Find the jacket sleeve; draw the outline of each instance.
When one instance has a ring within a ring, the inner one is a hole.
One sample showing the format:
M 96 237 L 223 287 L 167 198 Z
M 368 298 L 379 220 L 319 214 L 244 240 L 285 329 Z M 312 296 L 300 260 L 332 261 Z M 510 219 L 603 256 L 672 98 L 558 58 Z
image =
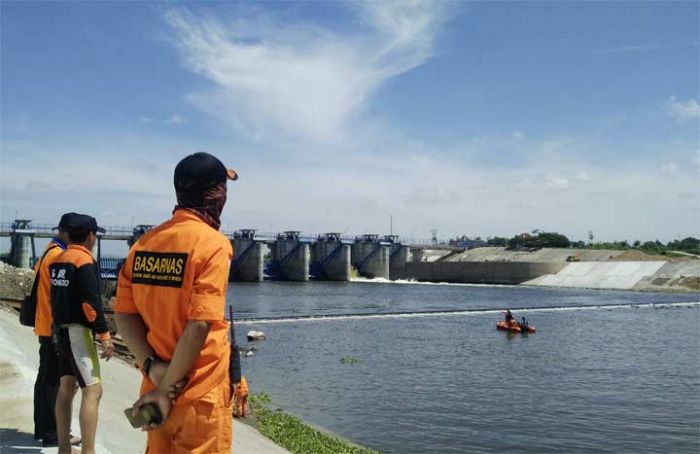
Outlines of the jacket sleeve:
M 116 297 L 114 303 L 114 309 L 115 313 L 138 313 L 138 311 L 133 298 L 132 279 L 132 270 L 134 259 L 134 248 L 132 247 L 125 262 L 123 264 L 119 273 L 117 285 Z
M 80 283 L 80 300 L 83 313 L 88 322 L 92 323 L 93 329 L 97 334 L 97 337 L 101 340 L 109 339 L 110 335 L 108 326 L 104 314 L 102 303 L 99 281 L 97 277 L 97 269 L 94 262 L 81 266 L 77 271 L 77 278 Z
M 191 293 L 188 317 L 189 320 L 203 320 L 208 321 L 223 320 L 224 316 L 226 293 L 232 253 L 231 245 L 225 240 L 202 251 L 202 256 L 207 258 L 197 266 Z

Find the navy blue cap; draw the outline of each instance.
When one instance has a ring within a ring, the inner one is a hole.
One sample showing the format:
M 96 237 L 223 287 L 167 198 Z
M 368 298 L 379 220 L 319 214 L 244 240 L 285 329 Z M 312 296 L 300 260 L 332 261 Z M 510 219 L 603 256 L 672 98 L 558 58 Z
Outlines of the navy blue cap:
M 209 153 L 203 152 L 197 152 L 182 159 L 177 165 L 174 172 L 174 183 L 176 190 L 199 190 L 209 188 L 219 183 L 229 180 L 234 181 L 238 179 L 238 174 L 232 169 L 227 169 L 219 159 Z
M 71 233 L 90 232 L 99 232 L 104 233 L 105 229 L 98 226 L 95 218 L 88 215 L 71 212 L 69 213 L 65 213 L 61 218 L 58 226 L 53 228 Z

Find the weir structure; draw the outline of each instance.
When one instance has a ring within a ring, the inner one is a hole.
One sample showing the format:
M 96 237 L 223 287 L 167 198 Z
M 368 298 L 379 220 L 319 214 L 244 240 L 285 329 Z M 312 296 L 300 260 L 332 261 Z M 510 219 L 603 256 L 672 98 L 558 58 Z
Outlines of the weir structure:
M 377 278 L 390 279 L 390 243 L 380 240 L 378 234 L 365 234 L 356 238 L 352 246 L 352 264 L 357 270 L 360 276 L 372 279 Z
M 336 281 L 349 281 L 351 278 L 351 246 L 343 242 L 340 233 L 326 233 L 318 237 L 312 248 L 312 261 L 310 271 L 312 276 L 318 279 Z
M 283 280 L 304 282 L 309 280 L 310 248 L 309 242 L 302 241 L 299 231 L 285 231 L 277 236 L 276 240 L 272 245 L 272 260 L 270 264 L 269 271 L 270 277 Z
M 398 279 L 411 278 L 408 262 L 415 261 L 421 254 L 422 249 L 455 249 L 451 246 L 436 244 L 434 240 L 409 240 L 408 244 L 399 242 L 398 235 L 381 236 L 374 234 L 356 236 L 337 233 L 327 233 L 319 235 L 303 235 L 298 231 L 286 231 L 282 233 L 260 233 L 253 229 L 243 229 L 233 232 L 222 232 L 232 243 L 234 254 L 230 271 L 230 280 L 260 282 L 266 278 L 295 281 L 307 281 L 311 278 L 322 280 L 351 281 L 354 267 L 360 276 L 371 278 Z M 18 219 L 11 223 L 7 222 L 0 223 L 0 236 L 10 237 L 11 253 L 2 259 L 15 266 L 25 268 L 32 267 L 38 257 L 34 238 L 51 238 L 55 235 L 54 224 L 33 224 L 28 219 Z M 130 247 L 144 234 L 153 229 L 152 225 L 140 224 L 133 227 L 106 227 L 106 232 L 98 233 L 95 254 L 103 278 L 112 279 L 117 277 L 120 268 L 124 262 L 124 258 L 102 257 L 102 246 L 104 240 L 125 241 Z M 269 247 L 270 257 L 266 256 Z
M 404 279 L 408 279 L 407 270 L 407 264 L 411 259 L 412 256 L 410 247 L 400 244 L 398 235 L 386 235 L 383 240 L 389 244 L 389 254 L 390 258 L 389 265 L 389 279 L 393 280 Z
M 29 268 L 36 259 L 36 251 L 34 237 L 36 232 L 30 227 L 31 220 L 25 219 L 17 219 L 12 224 L 11 246 L 10 253 L 10 260 L 13 265 L 20 268 Z
M 234 257 L 231 263 L 230 280 L 250 282 L 259 282 L 263 281 L 264 275 L 264 243 L 255 240 L 255 229 L 242 229 L 234 233 L 232 244 L 234 252 Z

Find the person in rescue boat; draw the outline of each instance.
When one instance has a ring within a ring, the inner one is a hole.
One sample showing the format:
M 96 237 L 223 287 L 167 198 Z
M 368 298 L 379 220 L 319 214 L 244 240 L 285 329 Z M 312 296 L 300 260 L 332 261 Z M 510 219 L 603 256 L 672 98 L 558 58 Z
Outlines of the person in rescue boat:
M 526 333 L 528 332 L 529 328 L 529 324 L 525 317 L 522 317 L 522 321 L 519 324 L 519 326 L 521 330 L 521 332 Z
M 514 319 L 514 318 L 509 308 L 506 312 L 505 315 L 505 321 L 509 326 Z
M 99 404 L 102 393 L 102 389 L 98 354 L 95 347 L 94 332 L 101 343 L 103 351 L 100 357 L 109 360 L 113 355 L 114 349 L 103 310 L 97 268 L 91 252 L 96 240 L 96 232 L 105 230 L 98 227 L 95 218 L 83 214 L 69 213 L 62 227 L 68 234 L 68 248 L 57 256 L 49 267 L 51 282 L 51 301 L 54 337 L 59 355 L 59 366 L 60 384 L 55 408 L 59 454 L 71 454 L 70 426 L 73 400 L 77 383 L 81 387 L 82 395 L 79 419 L 82 438 L 81 453 L 94 454 Z

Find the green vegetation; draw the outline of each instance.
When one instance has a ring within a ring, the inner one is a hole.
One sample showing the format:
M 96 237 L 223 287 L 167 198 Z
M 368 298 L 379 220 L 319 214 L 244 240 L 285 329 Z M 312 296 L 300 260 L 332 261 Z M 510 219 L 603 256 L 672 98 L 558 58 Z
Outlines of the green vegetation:
M 602 242 L 592 242 L 592 232 L 590 237 L 591 241 L 587 244 L 583 241 L 571 241 L 564 235 L 554 232 L 543 232 L 536 230 L 531 233 L 523 233 L 508 239 L 504 237 L 497 237 L 489 238 L 486 244 L 492 246 L 508 247 L 510 249 L 568 248 L 589 249 L 624 250 L 638 250 L 651 255 L 664 255 L 675 256 L 672 251 L 678 251 L 693 254 L 700 255 L 700 239 L 690 237 L 680 240 L 674 240 L 665 245 L 658 240 L 642 242 L 638 240 L 629 245 L 628 241 Z
M 377 454 L 378 452 L 352 444 L 342 439 L 314 428 L 294 416 L 285 413 L 280 410 L 271 410 L 267 407 L 270 403 L 269 397 L 264 393 L 256 393 L 249 396 L 249 401 L 253 415 L 251 419 L 260 432 L 282 447 L 296 454 Z
M 486 241 L 488 246 L 499 247 L 504 247 L 508 246 L 509 241 L 507 238 L 503 237 L 492 237 L 494 238 L 490 238 Z
M 532 235 L 525 233 L 515 236 L 509 240 L 508 245 L 511 249 L 524 248 L 541 248 L 545 247 L 552 248 L 565 248 L 570 247 L 571 243 L 567 237 L 561 234 L 553 232 L 539 232 L 535 235 Z
M 343 364 L 356 364 L 360 362 L 361 361 L 360 358 L 351 356 L 349 356 L 341 358 L 340 362 Z
M 700 240 L 692 237 L 689 237 L 682 240 L 674 240 L 665 245 L 658 240 L 642 242 L 638 240 L 634 241 L 631 246 L 627 241 L 593 243 L 585 247 L 595 249 L 633 250 L 639 250 L 651 255 L 676 255 L 670 251 L 678 251 L 693 254 L 700 255 Z

